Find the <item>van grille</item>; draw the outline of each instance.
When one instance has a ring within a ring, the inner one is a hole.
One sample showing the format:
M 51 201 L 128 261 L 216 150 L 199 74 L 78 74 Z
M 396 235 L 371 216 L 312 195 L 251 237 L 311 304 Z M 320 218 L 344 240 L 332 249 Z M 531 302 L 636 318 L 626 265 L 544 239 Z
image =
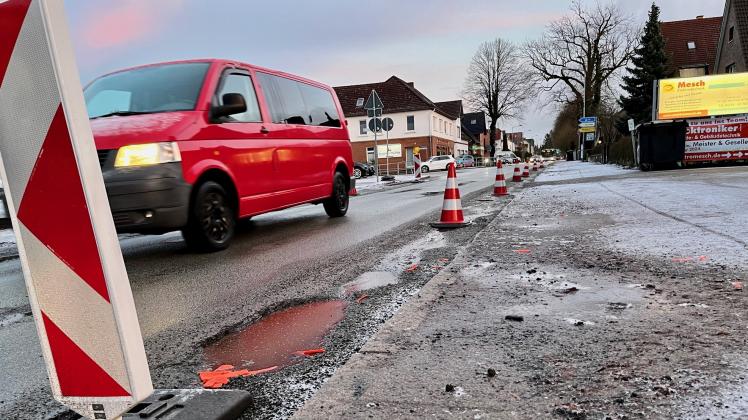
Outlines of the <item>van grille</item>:
M 107 162 L 111 153 L 111 150 L 98 150 L 98 159 L 101 167 L 103 168 L 104 166 Z

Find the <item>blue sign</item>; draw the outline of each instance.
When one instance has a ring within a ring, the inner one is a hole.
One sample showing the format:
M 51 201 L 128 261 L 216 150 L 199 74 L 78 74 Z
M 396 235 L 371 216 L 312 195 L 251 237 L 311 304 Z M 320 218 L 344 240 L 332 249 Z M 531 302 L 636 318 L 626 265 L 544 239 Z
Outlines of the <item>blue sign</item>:
M 590 124 L 588 123 L 596 124 L 597 122 L 597 117 L 584 117 L 579 119 L 579 122 L 584 124 L 585 123 Z

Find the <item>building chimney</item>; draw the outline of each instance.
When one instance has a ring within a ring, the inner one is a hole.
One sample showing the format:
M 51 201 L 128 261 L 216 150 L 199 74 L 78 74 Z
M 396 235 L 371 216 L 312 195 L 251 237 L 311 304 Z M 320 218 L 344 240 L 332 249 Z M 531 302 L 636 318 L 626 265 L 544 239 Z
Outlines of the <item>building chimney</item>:
M 695 18 L 698 19 L 703 19 L 704 17 L 704 15 L 699 15 Z
M 414 82 L 407 82 L 407 83 L 410 87 L 414 88 Z

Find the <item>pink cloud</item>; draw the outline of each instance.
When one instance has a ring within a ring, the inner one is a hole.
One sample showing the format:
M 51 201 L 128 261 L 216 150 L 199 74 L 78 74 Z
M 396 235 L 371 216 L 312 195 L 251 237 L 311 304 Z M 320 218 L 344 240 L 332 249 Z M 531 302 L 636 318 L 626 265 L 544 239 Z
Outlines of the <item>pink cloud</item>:
M 164 21 L 168 19 L 170 15 L 181 9 L 183 0 L 126 0 L 96 7 L 87 14 L 83 25 L 80 29 L 80 37 L 88 48 L 100 50 L 126 45 L 152 36 L 164 27 Z

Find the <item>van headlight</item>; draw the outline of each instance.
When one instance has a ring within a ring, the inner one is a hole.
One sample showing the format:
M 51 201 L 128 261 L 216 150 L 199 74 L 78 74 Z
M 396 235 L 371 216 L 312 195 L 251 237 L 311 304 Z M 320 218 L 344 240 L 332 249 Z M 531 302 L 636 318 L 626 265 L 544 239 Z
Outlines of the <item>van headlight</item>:
M 114 166 L 117 168 L 145 166 L 181 161 L 181 155 L 177 143 L 173 142 L 164 142 L 162 143 L 154 143 L 124 146 L 118 150 Z

